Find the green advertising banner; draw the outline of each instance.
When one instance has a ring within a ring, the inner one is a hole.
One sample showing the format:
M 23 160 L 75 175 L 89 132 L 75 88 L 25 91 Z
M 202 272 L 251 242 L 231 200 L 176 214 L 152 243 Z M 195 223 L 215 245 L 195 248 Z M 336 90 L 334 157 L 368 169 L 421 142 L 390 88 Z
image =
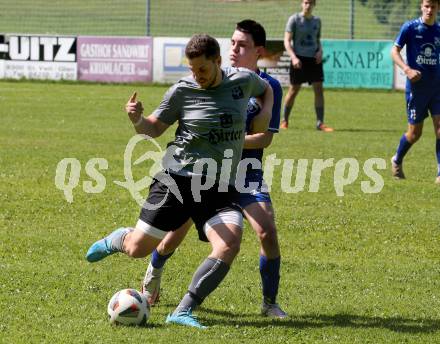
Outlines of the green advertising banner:
M 338 40 L 322 40 L 324 60 L 324 65 L 325 87 L 346 88 L 368 88 L 391 89 L 393 86 L 393 63 L 390 54 L 393 41 L 372 41 Z

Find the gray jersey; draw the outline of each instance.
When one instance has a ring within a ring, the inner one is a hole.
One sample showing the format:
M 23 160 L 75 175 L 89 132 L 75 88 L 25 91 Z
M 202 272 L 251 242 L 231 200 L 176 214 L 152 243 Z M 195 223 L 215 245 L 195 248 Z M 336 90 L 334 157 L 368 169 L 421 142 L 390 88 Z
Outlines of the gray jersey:
M 321 25 L 321 21 L 319 17 L 312 16 L 311 18 L 305 18 L 302 13 L 296 13 L 288 19 L 286 26 L 285 31 L 292 33 L 292 38 L 291 45 L 296 55 L 307 57 L 314 57 L 320 46 Z
M 191 76 L 182 79 L 168 90 L 159 107 L 152 113 L 161 121 L 170 125 L 178 121 L 178 125 L 174 141 L 169 144 L 173 147 L 173 157 L 164 162 L 164 167 L 180 175 L 186 175 L 201 174 L 216 178 L 216 182 L 234 184 L 237 167 L 241 157 L 244 140 L 248 101 L 250 97 L 261 96 L 267 87 L 267 83 L 255 73 L 247 69 L 230 67 L 223 70 L 223 80 L 219 86 L 209 89 L 202 89 Z M 200 166 L 205 159 L 216 162 L 215 172 L 200 172 Z M 222 160 L 231 158 L 231 174 L 220 178 Z

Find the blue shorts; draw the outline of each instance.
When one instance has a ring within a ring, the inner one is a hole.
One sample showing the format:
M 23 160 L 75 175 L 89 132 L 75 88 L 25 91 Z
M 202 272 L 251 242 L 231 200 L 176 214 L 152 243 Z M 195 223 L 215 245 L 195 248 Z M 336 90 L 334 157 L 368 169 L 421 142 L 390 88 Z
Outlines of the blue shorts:
M 267 186 L 265 185 L 264 181 L 261 181 L 256 189 L 254 189 L 249 192 L 244 193 L 240 193 L 239 198 L 239 204 L 243 209 L 252 203 L 263 202 L 271 203 L 271 201 L 270 194 L 266 191 L 263 190 L 267 190 Z
M 407 111 L 408 123 L 411 124 L 417 124 L 423 122 L 428 116 L 428 111 L 430 112 L 431 116 L 436 115 L 440 115 L 440 91 L 437 87 L 432 89 L 417 90 L 413 90 L 410 92 L 406 92 Z

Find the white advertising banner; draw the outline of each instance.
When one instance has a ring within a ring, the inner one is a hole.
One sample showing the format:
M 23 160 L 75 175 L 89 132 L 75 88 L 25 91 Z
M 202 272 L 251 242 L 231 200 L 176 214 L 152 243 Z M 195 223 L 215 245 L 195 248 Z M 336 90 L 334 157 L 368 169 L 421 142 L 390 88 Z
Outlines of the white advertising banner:
M 30 79 L 66 80 L 77 80 L 77 68 L 76 63 L 62 62 L 48 62 L 26 61 L 12 61 L 6 60 L 4 69 L 4 78 L 19 79 L 23 78 Z
M 153 39 L 153 54 L 154 58 L 153 71 L 153 81 L 160 83 L 175 83 L 182 77 L 187 75 L 190 73 L 188 67 L 187 60 L 185 56 L 185 47 L 190 38 L 159 37 Z M 220 45 L 222 60 L 222 67 L 229 66 L 229 57 L 230 39 L 217 39 Z
M 4 68 L 4 77 L 17 79 L 22 78 L 36 79 L 69 80 L 77 80 L 76 49 L 76 37 L 66 36 L 57 36 L 14 34 L 7 34 L 2 37 L 0 44 L 0 56 L 3 60 Z

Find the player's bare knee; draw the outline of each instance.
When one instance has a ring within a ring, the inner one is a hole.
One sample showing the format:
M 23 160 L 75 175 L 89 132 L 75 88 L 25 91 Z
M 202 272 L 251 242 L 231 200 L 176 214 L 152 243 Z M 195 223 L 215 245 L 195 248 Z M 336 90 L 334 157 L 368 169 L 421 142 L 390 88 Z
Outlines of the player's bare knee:
M 231 238 L 226 239 L 220 243 L 219 243 L 214 247 L 214 251 L 220 256 L 225 257 L 225 256 L 230 257 L 234 257 L 239 254 L 240 248 L 240 238 L 235 238 L 235 239 L 231 237 Z
M 225 242 L 225 246 L 224 247 L 226 252 L 230 254 L 236 255 L 239 254 L 241 241 L 239 237 L 233 237 L 231 238 Z
M 261 243 L 274 243 L 277 241 L 277 237 L 276 230 L 275 226 L 272 226 L 268 225 L 264 227 L 264 230 L 258 232 L 257 234 Z
M 229 250 L 230 253 L 236 256 L 240 251 L 241 244 L 240 239 L 237 239 L 237 240 L 230 242 L 228 246 Z

